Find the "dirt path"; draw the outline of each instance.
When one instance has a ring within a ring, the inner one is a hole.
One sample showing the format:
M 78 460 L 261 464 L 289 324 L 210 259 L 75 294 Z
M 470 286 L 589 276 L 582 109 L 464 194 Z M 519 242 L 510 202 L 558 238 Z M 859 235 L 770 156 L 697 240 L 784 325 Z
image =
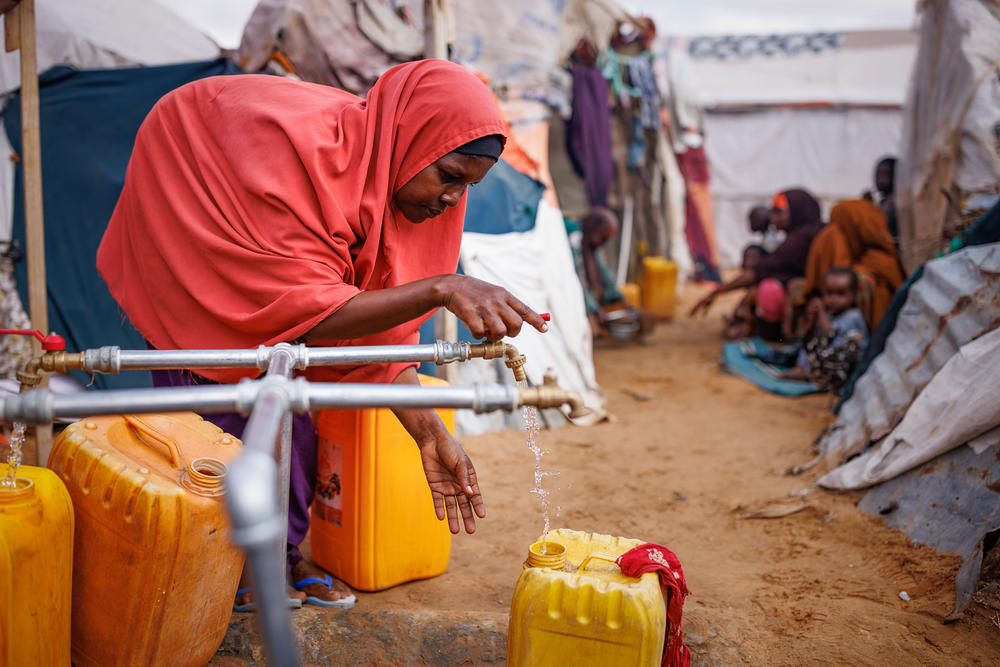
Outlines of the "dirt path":
M 589 428 L 568 427 L 541 433 L 545 468 L 561 473 L 546 483 L 561 511 L 553 526 L 638 538 L 666 545 L 681 557 L 693 595 L 686 601 L 685 630 L 698 664 L 795 665 L 813 664 L 1000 665 L 1000 631 L 981 608 L 956 624 L 942 625 L 953 603 L 952 579 L 959 559 L 917 545 L 856 508 L 854 496 L 816 492 L 788 497 L 812 486 L 820 470 L 797 478 L 780 472 L 809 458 L 811 441 L 829 418 L 827 396 L 787 399 L 767 394 L 718 370 L 720 315 L 728 301 L 720 299 L 708 320 L 694 322 L 685 317 L 660 327 L 644 346 L 597 350 L 597 373 L 616 421 Z M 455 538 L 448 572 L 441 577 L 359 597 L 359 608 L 506 612 L 527 546 L 542 532 L 539 501 L 531 494 L 533 461 L 521 433 L 505 432 L 463 439 L 478 471 L 489 514 L 475 535 Z M 740 519 L 738 514 L 770 503 L 806 503 L 809 507 L 783 519 Z M 691 288 L 686 303 L 699 291 Z M 899 599 L 904 590 L 912 601 Z

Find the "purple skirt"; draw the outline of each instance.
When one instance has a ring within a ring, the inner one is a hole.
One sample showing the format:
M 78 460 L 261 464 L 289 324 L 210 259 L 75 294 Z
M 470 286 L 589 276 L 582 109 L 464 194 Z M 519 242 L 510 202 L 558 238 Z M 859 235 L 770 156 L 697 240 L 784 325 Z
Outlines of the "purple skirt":
M 307 533 L 310 519 L 309 508 L 313 498 L 317 468 L 317 431 L 309 414 L 292 414 L 289 504 L 286 566 L 289 572 L 303 557 L 299 548 Z M 153 387 L 177 387 L 218 384 L 208 379 L 196 375 L 188 369 L 151 370 Z M 238 413 L 204 414 L 205 419 L 217 425 L 224 431 L 241 439 L 248 419 Z

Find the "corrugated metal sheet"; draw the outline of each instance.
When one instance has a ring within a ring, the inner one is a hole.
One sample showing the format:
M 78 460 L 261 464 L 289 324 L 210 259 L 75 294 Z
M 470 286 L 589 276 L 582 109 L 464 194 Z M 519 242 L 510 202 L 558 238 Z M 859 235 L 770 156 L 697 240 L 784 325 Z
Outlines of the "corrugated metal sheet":
M 820 437 L 817 443 L 832 468 L 884 436 L 901 420 L 912 401 L 935 374 L 963 345 L 1000 325 L 1000 243 L 968 248 L 926 263 L 923 278 L 913 285 L 883 352 L 872 363 L 856 384 L 852 397 L 843 405 L 837 418 Z
M 965 559 L 955 578 L 955 604 L 952 619 L 961 613 L 975 590 L 981 570 L 984 536 L 1000 528 L 1000 446 L 992 446 L 976 454 L 971 447 L 962 446 L 866 492 L 859 505 L 862 510 L 874 515 L 880 515 L 889 527 L 903 531 L 913 540 L 933 547 L 939 551 L 956 553 Z

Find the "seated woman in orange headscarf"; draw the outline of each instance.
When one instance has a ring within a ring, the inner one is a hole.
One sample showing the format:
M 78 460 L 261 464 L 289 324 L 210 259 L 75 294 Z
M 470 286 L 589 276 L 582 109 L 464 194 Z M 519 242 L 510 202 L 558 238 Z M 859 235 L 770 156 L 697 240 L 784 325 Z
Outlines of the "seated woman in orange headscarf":
M 817 293 L 827 272 L 835 266 L 850 266 L 858 275 L 862 291 L 866 297 L 860 305 L 870 329 L 874 328 L 889 305 L 895 291 L 904 282 L 905 276 L 884 213 L 877 205 L 866 200 L 843 200 L 832 209 L 829 223 L 816 237 L 811 246 L 807 263 L 802 298 L 806 300 Z

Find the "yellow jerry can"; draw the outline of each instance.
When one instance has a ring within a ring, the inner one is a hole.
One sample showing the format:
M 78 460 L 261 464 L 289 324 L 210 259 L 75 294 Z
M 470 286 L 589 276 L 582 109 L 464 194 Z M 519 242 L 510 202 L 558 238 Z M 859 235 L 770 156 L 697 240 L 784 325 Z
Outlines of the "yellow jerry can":
M 230 522 L 223 503 L 222 484 L 229 463 L 242 451 L 241 441 L 192 413 L 90 417 L 69 425 L 55 441 L 47 464 L 65 483 L 75 506 L 76 526 L 73 560 L 72 661 L 77 667 L 156 666 L 190 666 L 206 664 L 216 652 L 227 630 L 243 562 L 242 553 L 231 543 Z
M 642 308 L 659 318 L 668 319 L 674 317 L 677 287 L 678 269 L 676 263 L 661 257 L 643 257 L 641 293 Z
M 317 487 L 311 510 L 310 543 L 313 561 L 355 589 L 369 591 L 380 590 L 405 582 L 440 575 L 446 570 L 450 554 L 451 537 L 446 521 L 437 519 L 417 446 L 390 409 L 326 410 L 320 412 L 316 423 L 319 437 Z M 450 433 L 454 428 L 454 412 L 450 408 L 436 411 Z M 420 374 L 422 386 L 447 386 L 446 381 Z
M 558 528 L 547 535 L 543 554 L 541 540 L 532 545 L 513 595 L 508 632 L 507 665 L 514 667 L 572 666 L 577 667 L 655 667 L 661 663 L 666 623 L 666 610 L 657 573 L 649 572 L 637 579 L 624 576 L 613 560 L 643 542 L 636 540 Z
M 15 488 L 0 487 L 0 665 L 41 665 L 68 666 L 70 662 L 70 631 L 73 549 L 73 509 L 69 493 L 59 477 L 48 469 L 23 465 L 18 467 Z

